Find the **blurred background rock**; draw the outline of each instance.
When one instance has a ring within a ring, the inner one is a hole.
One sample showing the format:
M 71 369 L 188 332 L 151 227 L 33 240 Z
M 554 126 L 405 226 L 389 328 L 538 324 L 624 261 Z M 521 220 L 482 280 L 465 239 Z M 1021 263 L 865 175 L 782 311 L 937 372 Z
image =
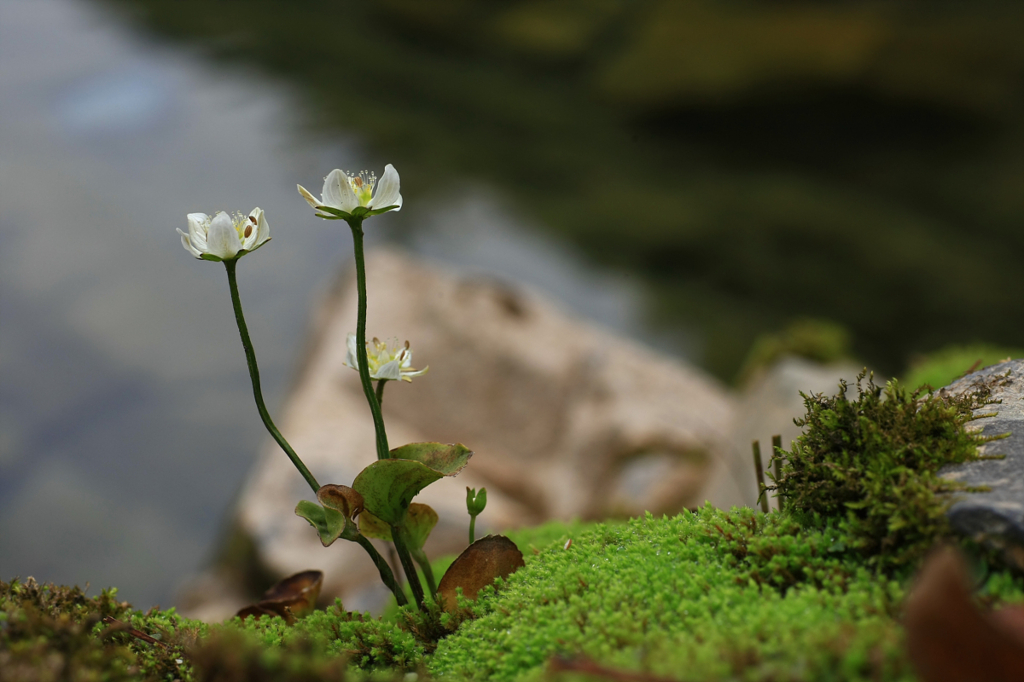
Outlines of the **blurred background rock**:
M 369 236 L 444 262 L 454 271 L 487 275 L 541 290 L 563 309 L 701 368 L 724 383 L 771 393 L 807 368 L 784 359 L 795 354 L 818 363 L 849 362 L 829 377 L 866 364 L 885 376 L 901 374 L 938 348 L 984 341 L 994 353 L 1024 345 L 1024 200 L 1024 8 L 1013 2 L 948 3 L 593 1 L 200 2 L 196 0 L 2 0 L 0 54 L 3 211 L 0 215 L 0 574 L 121 587 L 123 596 L 143 606 L 173 600 L 174 588 L 229 536 L 223 521 L 262 440 L 219 269 L 187 260 L 173 234 L 187 211 L 265 208 L 275 242 L 243 266 L 240 279 L 272 410 L 280 409 L 289 379 L 301 363 L 309 309 L 349 259 L 346 235 L 316 220 L 293 192 L 296 181 L 312 188 L 330 168 L 399 168 L 408 210 L 375 222 Z

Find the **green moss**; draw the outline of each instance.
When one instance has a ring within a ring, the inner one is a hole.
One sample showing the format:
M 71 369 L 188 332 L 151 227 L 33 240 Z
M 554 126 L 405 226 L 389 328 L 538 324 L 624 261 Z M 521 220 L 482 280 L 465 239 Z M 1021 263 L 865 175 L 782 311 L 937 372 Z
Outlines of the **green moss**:
M 905 576 L 889 578 L 867 567 L 837 520 L 820 520 L 816 526 L 790 513 L 764 515 L 745 508 L 726 512 L 709 506 L 671 518 L 644 517 L 617 524 L 551 524 L 514 533 L 525 548 L 526 566 L 496 588 L 485 589 L 461 622 L 435 613 L 413 619 L 403 610 L 391 621 L 345 612 L 340 603 L 288 626 L 277 617 L 206 627 L 180 619 L 171 611 L 142 614 L 115 600 L 112 591 L 88 600 L 77 589 L 45 587 L 13 601 L 5 584 L 2 666 L 14 652 L 36 664 L 62 651 L 86 673 L 76 679 L 239 681 L 400 679 L 405 673 L 425 670 L 443 679 L 538 680 L 550 656 L 584 654 L 609 667 L 648 671 L 685 682 L 861 680 L 900 681 L 913 679 L 904 652 L 898 613 L 908 585 Z M 145 656 L 161 655 L 163 649 L 119 633 L 103 635 L 102 615 L 110 615 L 151 634 L 160 634 L 182 661 L 174 671 L 139 664 Z M 1024 602 L 1024 579 L 992 570 L 977 575 L 983 603 Z M 34 634 L 25 635 L 26 612 L 34 609 L 53 619 L 83 624 L 72 638 L 44 626 L 37 616 L 28 617 Z M 33 673 L 26 680 L 56 679 Z M 26 643 L 36 647 L 27 659 Z
M 191 670 L 185 661 L 185 650 L 207 631 L 207 625 L 179 617 L 173 609 L 162 611 L 154 609 L 146 613 L 131 610 L 129 603 L 116 601 L 116 590 L 106 590 L 96 597 L 87 597 L 80 588 L 38 584 L 30 578 L 24 582 L 0 583 L 0 668 L 12 679 L 39 682 L 62 679 L 71 680 L 191 680 Z M 157 643 L 148 642 L 131 633 L 130 628 L 154 639 Z
M 234 619 L 221 628 L 222 632 L 245 636 L 255 645 L 262 648 L 301 649 L 323 658 L 344 657 L 354 666 L 365 671 L 396 670 L 404 671 L 414 669 L 422 660 L 423 648 L 410 633 L 403 630 L 395 623 L 372 618 L 369 614 L 346 612 L 338 600 L 333 606 L 324 611 L 318 611 L 300 620 L 293 626 L 289 626 L 280 617 L 267 617 L 242 621 Z
M 645 670 L 684 681 L 751 680 L 913 680 L 902 646 L 902 632 L 896 620 L 907 582 L 881 577 L 868 569 L 834 526 L 805 530 L 788 514 L 761 515 L 745 508 L 726 512 L 708 507 L 672 518 L 641 517 L 621 526 L 598 525 L 576 537 L 570 549 L 551 545 L 511 576 L 499 592 L 482 597 L 476 608 L 478 617 L 441 642 L 427 669 L 441 677 L 499 680 L 538 679 L 551 656 L 584 654 L 605 665 L 631 670 Z M 1002 572 L 989 576 L 985 589 L 993 601 L 1021 600 L 1022 581 Z
M 805 516 L 812 525 L 824 519 L 838 523 L 850 547 L 859 551 L 868 564 L 890 571 L 915 563 L 940 538 L 952 536 L 945 514 L 950 499 L 939 494 L 962 488 L 958 484 L 938 477 L 940 467 L 977 458 L 977 446 L 986 439 L 965 429 L 975 410 L 988 400 L 985 390 L 955 399 L 908 392 L 894 380 L 879 388 L 870 377 L 863 386 L 864 373 L 857 380 L 857 399 L 847 398 L 848 386 L 844 380 L 836 397 L 805 396 L 806 416 L 798 422 L 806 432 L 794 441 L 790 452 L 776 453 L 773 459 L 782 458 L 782 476 L 771 489 L 777 489 L 787 509 Z
M 179 618 L 173 611 L 135 612 L 111 590 L 89 599 L 76 588 L 0 583 L 0 667 L 33 682 L 62 679 L 202 681 L 388 679 L 423 670 L 443 679 L 527 682 L 543 678 L 550 657 L 584 655 L 609 668 L 649 672 L 685 682 L 861 680 L 897 682 L 914 680 L 898 620 L 910 578 L 926 548 L 949 534 L 942 494 L 954 486 L 936 477 L 939 466 L 975 458 L 980 437 L 966 431 L 965 425 L 988 398 L 984 391 L 955 399 L 909 393 L 894 381 L 881 388 L 860 376 L 856 400 L 848 397 L 845 382 L 836 397 L 807 396 L 806 430 L 786 456 L 777 485 L 787 511 L 765 515 L 745 507 L 726 512 L 709 506 L 668 519 L 649 515 L 622 523 L 552 523 L 508 533 L 524 551 L 525 567 L 485 590 L 455 616 L 431 607 L 424 614 L 404 606 L 379 619 L 345 611 L 340 601 L 289 626 L 280 618 L 237 620 L 211 627 Z M 979 600 L 987 606 L 1024 602 L 1024 578 L 1002 570 L 991 556 L 975 555 Z M 450 556 L 434 563 L 439 575 L 452 560 Z

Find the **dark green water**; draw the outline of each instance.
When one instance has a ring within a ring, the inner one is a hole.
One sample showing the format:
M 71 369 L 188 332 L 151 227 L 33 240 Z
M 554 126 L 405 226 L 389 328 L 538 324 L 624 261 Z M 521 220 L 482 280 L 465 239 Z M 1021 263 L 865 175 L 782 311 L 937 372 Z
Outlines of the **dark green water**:
M 658 325 L 696 328 L 701 339 L 697 361 L 731 381 L 756 336 L 806 316 L 838 321 L 850 331 L 856 356 L 886 373 L 900 372 L 913 354 L 972 339 L 1018 345 L 1024 336 L 1024 42 L 1024 10 L 1012 3 L 775 3 L 648 1 L 445 1 L 207 3 L 194 0 L 106 0 L 153 37 L 197 50 L 212 61 L 252 67 L 297 89 L 313 116 L 326 129 L 353 131 L 399 166 L 411 197 L 475 181 L 492 184 L 541 229 L 569 240 L 597 263 L 641 276 L 650 289 L 650 314 Z

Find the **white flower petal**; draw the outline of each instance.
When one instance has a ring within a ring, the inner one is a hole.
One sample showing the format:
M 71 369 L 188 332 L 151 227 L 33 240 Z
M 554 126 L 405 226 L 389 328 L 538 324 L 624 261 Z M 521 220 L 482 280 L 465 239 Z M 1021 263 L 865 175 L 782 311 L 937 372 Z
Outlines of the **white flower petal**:
M 210 219 L 205 213 L 192 213 L 187 215 L 190 241 L 194 247 L 200 251 L 205 251 L 207 244 L 207 235 Z
M 315 197 L 307 190 L 302 185 L 297 185 L 298 191 L 303 198 L 311 207 L 316 208 L 323 203 Z
M 257 207 L 250 212 L 249 215 L 242 219 L 241 230 L 241 240 L 242 248 L 247 251 L 251 251 L 256 247 L 259 236 L 259 222 L 263 212 Z M 247 230 L 249 236 L 245 236 Z
M 207 236 L 207 246 L 205 252 L 223 259 L 230 259 L 235 257 L 242 246 L 231 219 L 227 214 L 221 212 L 214 217 L 210 224 Z
M 338 168 L 331 171 L 325 179 L 322 196 L 323 205 L 338 209 L 346 212 L 350 212 L 359 205 L 358 199 L 352 189 L 348 176 Z
M 370 208 L 384 208 L 393 205 L 399 206 L 395 210 L 400 210 L 402 203 L 402 198 L 400 194 L 400 181 L 399 176 L 395 168 L 391 164 L 387 164 L 382 176 L 376 185 L 375 194 L 367 206 Z
M 345 361 L 344 359 L 344 364 L 354 369 L 358 369 L 356 334 L 350 333 L 347 336 L 347 351 Z
M 411 383 L 411 378 L 423 375 L 429 370 L 429 366 L 425 366 L 422 370 L 409 370 L 403 369 L 401 373 L 402 378 L 406 381 L 410 381 Z
M 256 232 L 256 238 L 253 247 L 257 247 L 269 240 L 270 236 L 269 225 L 265 217 L 263 210 L 256 207 L 249 215 L 256 217 L 258 224 Z
M 373 374 L 372 378 L 380 380 L 382 379 L 389 380 L 399 380 L 402 376 L 400 363 L 397 359 L 388 362 L 380 366 L 377 371 Z
M 177 231 L 181 236 L 181 241 L 184 248 L 196 258 L 201 258 L 201 252 L 194 248 L 191 243 L 188 235 L 179 228 L 178 227 Z

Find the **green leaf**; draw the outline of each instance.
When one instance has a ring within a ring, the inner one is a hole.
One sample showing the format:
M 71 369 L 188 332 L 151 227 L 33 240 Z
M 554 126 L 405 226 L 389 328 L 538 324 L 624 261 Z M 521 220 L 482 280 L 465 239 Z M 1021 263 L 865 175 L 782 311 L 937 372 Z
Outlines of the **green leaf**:
M 391 526 L 368 511 L 363 511 L 358 520 L 360 532 L 366 537 L 380 539 L 388 542 L 392 542 L 392 535 Z
M 446 476 L 454 476 L 465 467 L 473 453 L 462 444 L 414 443 L 391 450 L 391 458 L 372 463 L 359 474 L 353 483 L 353 488 L 363 496 L 366 508 L 375 516 L 393 526 L 401 525 L 413 497 L 428 485 Z
M 321 205 L 316 207 L 316 210 L 332 215 L 339 219 L 349 219 L 353 215 L 349 213 L 335 208 Z
M 446 476 L 454 476 L 465 467 L 473 452 L 461 444 L 447 444 L 432 442 L 412 443 L 395 448 L 390 451 L 390 459 L 414 460 L 422 463 Z
M 369 217 L 378 215 L 398 208 L 398 206 L 396 205 L 386 207 L 377 209 L 373 209 L 366 212 L 366 217 Z
M 329 546 L 340 537 L 351 540 L 355 539 L 355 525 L 341 513 L 337 511 L 303 499 L 296 506 L 295 513 L 310 522 L 317 531 L 324 546 Z
M 410 549 L 421 550 L 431 532 L 438 522 L 439 518 L 438 513 L 428 505 L 419 503 L 411 503 L 407 511 L 406 516 L 402 523 L 402 529 Z
M 431 532 L 438 522 L 439 518 L 437 513 L 428 505 L 414 502 L 410 504 L 405 516 L 400 525 L 403 531 L 403 535 L 410 550 L 421 550 Z M 390 525 L 368 511 L 364 511 L 359 518 L 359 528 L 363 535 L 369 538 L 375 538 L 387 541 L 392 541 L 392 529 Z

